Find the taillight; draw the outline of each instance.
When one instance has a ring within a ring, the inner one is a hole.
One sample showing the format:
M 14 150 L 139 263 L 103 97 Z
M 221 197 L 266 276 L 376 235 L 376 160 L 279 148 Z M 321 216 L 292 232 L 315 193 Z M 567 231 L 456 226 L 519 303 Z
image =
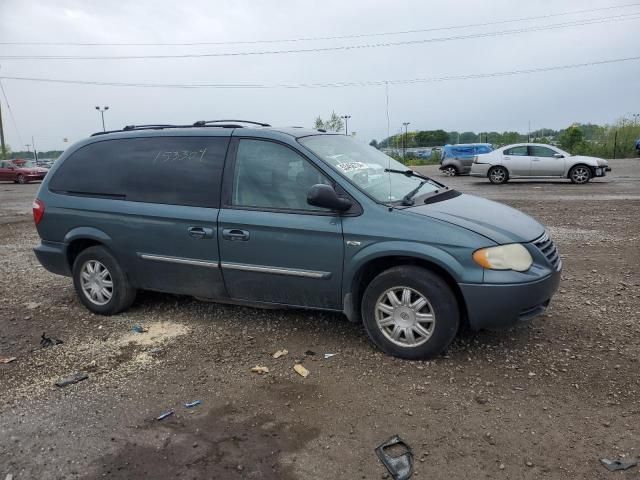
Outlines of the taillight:
M 33 202 L 32 207 L 33 216 L 35 224 L 38 225 L 42 219 L 44 215 L 45 211 L 45 205 L 41 200 L 37 199 L 36 198 Z

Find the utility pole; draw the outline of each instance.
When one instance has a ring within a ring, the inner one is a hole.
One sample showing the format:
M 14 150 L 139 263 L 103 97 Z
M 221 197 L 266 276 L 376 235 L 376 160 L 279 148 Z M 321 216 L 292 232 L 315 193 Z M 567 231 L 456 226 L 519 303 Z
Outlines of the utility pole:
M 35 143 L 33 135 L 32 137 L 32 144 L 34 151 L 34 159 L 37 164 L 38 158 L 36 145 Z
M 530 119 L 528 122 L 528 143 L 532 142 L 531 141 L 531 130 Z
M 344 115 L 340 118 L 343 118 L 345 121 L 345 135 L 348 136 L 348 121 L 351 117 L 351 115 Z
M 105 106 L 101 109 L 99 106 L 95 106 L 95 109 L 99 111 L 101 114 L 102 120 L 103 132 L 106 131 L 105 126 L 104 116 L 104 112 L 109 109 L 109 106 Z
M 6 148 L 4 135 L 2 119 L 2 114 L 1 103 L 0 105 L 0 141 L 2 157 L 3 160 L 6 160 Z
M 403 138 L 403 159 L 407 158 L 406 157 L 406 153 L 407 137 L 407 129 L 410 122 L 403 122 L 403 125 L 405 129 L 405 134 Z

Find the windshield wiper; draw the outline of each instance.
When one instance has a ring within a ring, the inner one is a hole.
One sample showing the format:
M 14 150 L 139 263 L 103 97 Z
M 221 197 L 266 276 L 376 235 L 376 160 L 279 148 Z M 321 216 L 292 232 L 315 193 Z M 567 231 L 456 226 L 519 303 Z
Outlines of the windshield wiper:
M 408 177 L 414 177 L 419 178 L 432 183 L 442 188 L 449 188 L 441 183 L 435 180 L 430 177 L 424 175 L 409 169 L 405 170 L 389 169 L 387 168 L 383 170 L 386 172 L 402 174 Z
M 427 182 L 427 180 L 422 180 L 418 186 L 406 194 L 403 198 L 401 203 L 406 206 L 410 206 L 414 205 L 415 202 L 414 197 L 417 193 Z

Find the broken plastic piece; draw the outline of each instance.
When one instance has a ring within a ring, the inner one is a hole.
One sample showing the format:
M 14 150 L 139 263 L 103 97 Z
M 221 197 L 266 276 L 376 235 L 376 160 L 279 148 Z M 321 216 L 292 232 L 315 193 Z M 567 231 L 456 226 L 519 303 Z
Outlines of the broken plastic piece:
M 81 381 L 88 379 L 88 374 L 81 372 L 76 372 L 76 373 L 60 379 L 54 384 L 59 387 L 63 387 L 80 382 Z
M 622 459 L 616 459 L 614 460 L 603 458 L 600 461 L 604 467 L 608 469 L 609 471 L 626 470 L 638 464 L 638 458 Z
M 197 400 L 192 402 L 186 403 L 184 405 L 185 408 L 192 408 L 196 406 L 201 404 L 202 402 L 201 400 Z
M 60 344 L 63 344 L 63 341 L 52 337 L 51 338 L 47 337 L 46 336 L 46 332 L 43 332 L 40 343 L 41 347 L 41 348 L 45 348 Z
M 306 378 L 309 374 L 309 372 L 303 365 L 299 364 L 295 364 L 293 368 L 298 374 L 304 378 Z
M 256 365 L 255 367 L 251 368 L 251 371 L 256 373 L 263 374 L 269 373 L 269 368 L 264 366 L 260 366 Z
M 272 356 L 275 359 L 279 358 L 288 354 L 288 350 L 284 349 L 283 350 L 279 350 L 275 352 Z
M 148 331 L 148 329 L 146 329 L 140 325 L 134 325 L 131 330 L 136 333 L 143 333 Z
M 375 450 L 378 457 L 388 470 L 394 480 L 408 480 L 411 476 L 413 472 L 413 453 L 411 447 L 402 440 L 398 435 L 394 435 L 376 448 Z M 399 449 L 401 453 L 396 453 Z
M 16 357 L 12 357 L 0 356 L 0 364 L 8 364 L 18 359 Z
M 157 417 L 156 416 L 156 420 L 160 421 L 174 414 L 176 412 L 172 409 L 163 413 Z
M 337 355 L 334 353 L 325 353 L 324 355 L 324 359 L 325 359 L 332 358 L 330 357 Z

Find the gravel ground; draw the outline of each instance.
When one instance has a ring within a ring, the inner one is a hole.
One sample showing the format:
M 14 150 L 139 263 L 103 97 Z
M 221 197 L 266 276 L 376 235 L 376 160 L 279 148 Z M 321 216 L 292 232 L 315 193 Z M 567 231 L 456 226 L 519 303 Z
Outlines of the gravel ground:
M 382 355 L 369 344 L 362 328 L 339 315 L 302 311 L 263 310 L 201 302 L 187 297 L 142 293 L 130 312 L 109 318 L 92 315 L 76 301 L 70 278 L 51 275 L 38 265 L 31 249 L 39 241 L 30 217 L 30 205 L 38 186 L 0 183 L 0 356 L 18 357 L 13 363 L 0 364 L 0 479 L 11 473 L 16 478 L 176 478 L 273 479 L 388 478 L 372 449 L 396 432 L 414 448 L 416 478 L 623 479 L 640 478 L 640 467 L 611 474 L 599 464 L 599 458 L 640 457 L 640 322 L 640 160 L 612 160 L 613 173 L 582 187 L 563 182 L 513 182 L 499 187 L 466 176 L 443 180 L 458 189 L 504 202 L 529 213 L 547 225 L 563 256 L 563 282 L 547 313 L 526 326 L 505 330 L 462 334 L 443 357 L 431 362 L 408 362 Z M 87 372 L 89 379 L 64 388 L 53 386 L 59 378 L 78 371 Z M 42 332 L 65 343 L 40 349 Z M 305 379 L 292 370 L 298 360 L 311 372 Z M 249 372 L 257 364 L 271 370 L 265 375 Z M 171 408 L 176 412 L 161 422 L 153 419 Z M 130 332 L 134 324 L 149 330 L 141 335 Z M 183 403 L 201 399 L 202 404 L 188 410 Z M 274 360 L 272 352 L 287 348 L 288 354 Z M 439 177 L 436 167 L 423 167 L 422 171 Z M 337 354 L 325 360 L 323 353 Z

